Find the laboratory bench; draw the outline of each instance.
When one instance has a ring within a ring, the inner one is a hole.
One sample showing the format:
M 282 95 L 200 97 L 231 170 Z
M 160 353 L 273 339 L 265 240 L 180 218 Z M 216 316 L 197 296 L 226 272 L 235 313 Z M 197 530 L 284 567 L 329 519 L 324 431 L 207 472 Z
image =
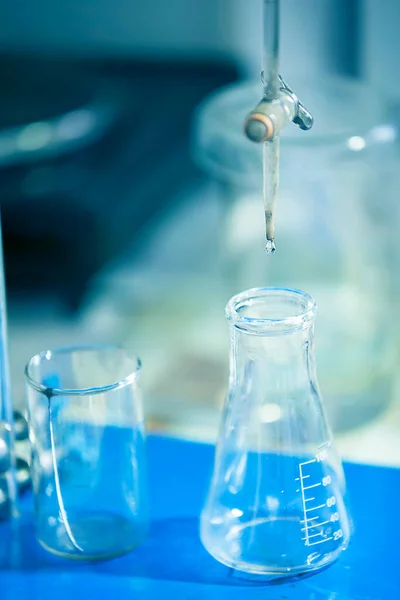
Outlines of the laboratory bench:
M 44 551 L 34 538 L 32 497 L 28 491 L 21 500 L 22 515 L 19 521 L 0 523 L 0 600 L 35 600 L 94 597 L 99 600 L 113 596 L 156 600 L 182 598 L 190 600 L 230 598 L 241 600 L 263 599 L 268 600 L 395 600 L 400 597 L 400 521 L 397 508 L 400 491 L 400 469 L 368 466 L 346 463 L 345 466 L 355 533 L 348 548 L 333 566 L 311 577 L 270 584 L 240 575 L 219 563 L 206 553 L 199 540 L 198 521 L 211 472 L 214 450 L 212 445 L 187 442 L 162 436 L 150 436 L 148 440 L 149 490 L 152 524 L 147 540 L 132 552 L 120 558 L 104 562 L 80 564 L 58 558 Z

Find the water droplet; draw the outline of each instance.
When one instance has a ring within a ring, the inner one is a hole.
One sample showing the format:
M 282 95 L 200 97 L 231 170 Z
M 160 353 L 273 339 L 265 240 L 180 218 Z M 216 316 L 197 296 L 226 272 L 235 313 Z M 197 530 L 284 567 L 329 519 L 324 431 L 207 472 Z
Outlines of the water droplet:
M 272 254 L 276 251 L 276 247 L 274 241 L 272 240 L 267 240 L 266 244 L 265 251 L 267 254 Z

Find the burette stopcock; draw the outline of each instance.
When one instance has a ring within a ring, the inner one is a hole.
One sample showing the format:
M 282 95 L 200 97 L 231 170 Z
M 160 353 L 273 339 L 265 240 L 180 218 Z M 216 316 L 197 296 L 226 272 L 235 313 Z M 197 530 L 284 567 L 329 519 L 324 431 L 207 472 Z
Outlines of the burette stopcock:
M 282 130 L 288 123 L 292 121 L 302 130 L 309 130 L 313 125 L 313 118 L 311 114 L 300 101 L 297 96 L 280 75 L 278 78 L 280 86 L 278 98 L 271 100 L 264 98 L 257 105 L 247 116 L 244 125 L 244 132 L 248 139 L 256 143 L 266 142 L 270 140 Z

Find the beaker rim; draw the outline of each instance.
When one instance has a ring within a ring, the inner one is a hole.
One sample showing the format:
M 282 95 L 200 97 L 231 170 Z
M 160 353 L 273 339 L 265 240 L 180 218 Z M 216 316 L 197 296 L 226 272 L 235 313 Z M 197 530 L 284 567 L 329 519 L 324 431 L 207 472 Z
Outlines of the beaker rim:
M 317 304 L 311 295 L 299 289 L 279 287 L 262 287 L 253 288 L 237 294 L 230 299 L 225 308 L 225 313 L 228 320 L 235 328 L 247 333 L 255 335 L 272 336 L 281 335 L 308 328 L 314 322 L 317 312 Z M 253 316 L 242 312 L 251 308 L 262 310 L 264 314 Z M 277 315 L 277 308 L 268 307 L 267 300 L 276 302 L 281 314 Z
M 142 366 L 141 360 L 136 356 L 130 354 L 121 346 L 109 344 L 80 344 L 76 345 L 62 346 L 42 351 L 34 355 L 27 363 L 24 370 L 25 377 L 28 384 L 37 391 L 49 396 L 63 396 L 74 395 L 78 396 L 95 395 L 122 388 L 133 383 L 137 378 Z M 75 353 L 92 352 L 107 352 L 122 352 L 125 358 L 132 362 L 132 367 L 127 374 L 106 384 L 82 387 L 53 387 L 42 383 L 35 378 L 32 374 L 32 368 L 52 359 L 56 356 L 71 355 Z

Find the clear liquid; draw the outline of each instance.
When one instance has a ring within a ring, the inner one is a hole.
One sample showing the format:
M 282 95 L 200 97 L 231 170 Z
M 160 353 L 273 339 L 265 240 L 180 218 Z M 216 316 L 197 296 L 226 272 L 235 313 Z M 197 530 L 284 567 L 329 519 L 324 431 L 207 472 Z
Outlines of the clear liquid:
M 48 405 L 50 447 L 45 461 L 41 460 L 34 450 L 34 470 L 38 479 L 37 518 L 38 539 L 44 548 L 57 555 L 77 560 L 102 560 L 122 555 L 138 545 L 146 537 L 148 525 L 145 485 L 142 471 L 144 467 L 144 442 L 141 427 L 99 426 L 90 421 L 64 421 L 57 412 L 57 405 L 52 397 Z M 47 469 L 42 468 L 43 463 L 48 465 Z
M 119 556 L 131 550 L 142 542 L 146 534 L 147 526 L 145 522 L 141 523 L 118 514 L 93 510 L 94 511 L 68 511 L 68 525 L 73 534 L 76 545 L 71 541 L 64 523 L 52 515 L 42 516 L 39 525 L 39 541 L 45 549 L 56 555 L 77 560 L 102 560 Z
M 272 254 L 276 251 L 276 247 L 274 241 L 272 240 L 267 240 L 266 244 L 265 251 L 267 254 Z
M 330 539 L 330 534 L 322 531 L 319 539 L 321 544 L 313 549 L 307 547 L 302 540 L 302 514 L 291 517 L 271 517 L 267 515 L 254 519 L 251 513 L 242 515 L 243 523 L 232 523 L 228 529 L 225 525 L 217 525 L 207 530 L 207 547 L 213 549 L 215 558 L 224 564 L 237 570 L 255 574 L 284 575 L 295 575 L 306 571 L 319 569 L 335 560 L 340 554 L 343 549 L 337 542 Z M 323 557 L 317 550 L 320 546 L 324 547 Z M 318 536 L 318 527 L 312 531 Z
M 328 462 L 328 450 L 324 450 L 320 460 L 312 456 L 296 457 L 265 453 L 260 455 L 247 453 L 246 470 L 241 473 L 238 465 L 229 464 L 229 480 L 218 486 L 219 494 L 211 495 L 209 503 L 201 515 L 201 539 L 208 552 L 222 563 L 237 570 L 268 577 L 291 576 L 320 569 L 337 559 L 349 541 L 349 525 L 341 491 L 340 476 Z
M 265 220 L 266 234 L 267 243 L 266 244 L 266 252 L 269 254 L 275 252 L 274 236 L 275 238 L 275 227 L 276 207 L 279 189 L 279 160 L 280 144 L 279 135 L 276 135 L 272 140 L 264 143 L 263 156 L 263 193 Z

